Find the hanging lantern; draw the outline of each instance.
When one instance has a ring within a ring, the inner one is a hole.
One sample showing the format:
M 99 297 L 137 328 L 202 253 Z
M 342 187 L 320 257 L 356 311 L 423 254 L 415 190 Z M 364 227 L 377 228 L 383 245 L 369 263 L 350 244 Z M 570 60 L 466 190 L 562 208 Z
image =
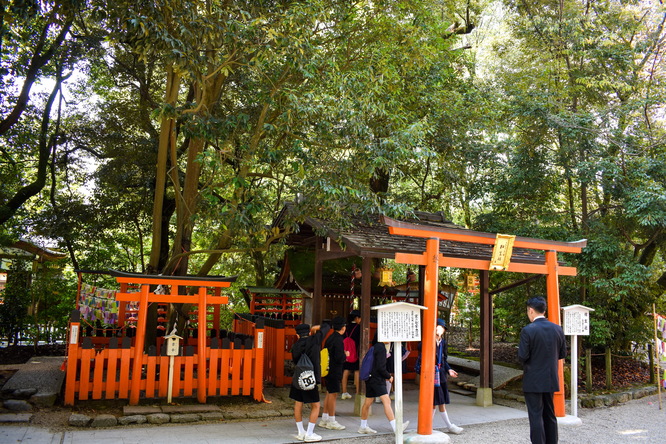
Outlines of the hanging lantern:
M 393 274 L 393 270 L 392 269 L 384 268 L 383 267 L 378 269 L 380 278 L 379 286 L 387 287 L 388 286 L 393 286 L 392 275 Z

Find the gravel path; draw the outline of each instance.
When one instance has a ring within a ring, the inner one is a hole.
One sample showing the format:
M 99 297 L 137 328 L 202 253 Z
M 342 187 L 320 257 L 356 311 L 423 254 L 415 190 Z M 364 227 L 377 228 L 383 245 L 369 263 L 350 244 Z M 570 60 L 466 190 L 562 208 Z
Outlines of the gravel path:
M 660 411 L 658 395 L 656 395 L 630 401 L 613 407 L 590 409 L 578 409 L 578 415 L 582 422 L 579 427 L 559 426 L 560 444 L 622 444 L 635 442 L 654 443 L 666 443 L 666 395 L 662 397 L 663 406 Z M 521 419 L 467 426 L 461 435 L 450 435 L 450 444 L 466 443 L 483 444 L 530 444 L 528 419 Z M 394 438 L 387 435 L 369 438 L 338 440 L 343 443 L 370 444 L 391 443 L 395 442 Z

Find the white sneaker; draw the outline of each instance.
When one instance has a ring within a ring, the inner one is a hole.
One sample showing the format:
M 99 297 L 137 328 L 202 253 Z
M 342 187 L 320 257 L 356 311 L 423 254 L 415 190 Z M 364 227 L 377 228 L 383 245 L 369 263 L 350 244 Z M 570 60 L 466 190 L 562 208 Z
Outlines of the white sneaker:
M 329 422 L 322 419 L 317 425 L 318 426 L 324 428 L 328 428 Z
M 409 425 L 410 421 L 405 421 L 404 423 L 403 421 L 402 428 L 403 433 L 407 428 Z
M 331 430 L 344 430 L 346 427 L 336 421 L 331 421 L 333 422 L 327 422 L 325 426 L 324 427 Z
M 341 398 L 342 400 L 349 399 L 352 397 L 348 392 L 345 392 L 341 394 Z
M 367 427 L 363 427 L 359 428 L 358 433 L 361 434 L 376 434 L 377 432 L 377 431 L 366 426 Z
M 457 435 L 461 434 L 464 429 L 454 424 L 452 424 L 449 428 L 444 430 L 445 433 L 451 433 Z
M 307 435 L 304 438 L 305 443 L 306 442 L 312 442 L 321 441 L 322 438 L 323 437 L 315 433 L 311 433 L 313 434 Z
M 300 441 L 303 441 L 305 437 L 305 433 L 301 433 L 296 435 L 291 435 L 295 438 Z

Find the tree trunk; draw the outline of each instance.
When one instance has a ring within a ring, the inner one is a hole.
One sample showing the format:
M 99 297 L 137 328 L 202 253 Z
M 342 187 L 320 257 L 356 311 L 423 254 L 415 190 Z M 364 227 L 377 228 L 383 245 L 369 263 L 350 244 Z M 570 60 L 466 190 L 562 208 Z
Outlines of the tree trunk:
M 592 363 L 592 358 L 591 349 L 587 348 L 586 351 L 585 367 L 586 375 L 586 389 L 587 393 L 591 393 L 593 388 Z
M 612 388 L 612 360 L 611 351 L 610 347 L 607 347 L 605 353 L 605 362 L 606 384 L 606 388 L 609 390 L 613 389 Z
M 153 208 L 152 245 L 149 265 L 147 268 L 147 274 L 160 273 L 160 258 L 164 256 L 164 251 L 163 234 L 168 233 L 163 230 L 164 214 L 164 198 L 166 185 L 167 167 L 167 160 L 169 151 L 172 144 L 175 144 L 176 133 L 175 132 L 175 119 L 172 117 L 162 117 L 160 134 L 158 146 L 158 152 L 156 172 L 155 194 Z M 167 81 L 165 97 L 165 102 L 170 105 L 175 107 L 178 95 L 180 84 L 180 75 L 174 72 L 172 65 L 167 68 Z

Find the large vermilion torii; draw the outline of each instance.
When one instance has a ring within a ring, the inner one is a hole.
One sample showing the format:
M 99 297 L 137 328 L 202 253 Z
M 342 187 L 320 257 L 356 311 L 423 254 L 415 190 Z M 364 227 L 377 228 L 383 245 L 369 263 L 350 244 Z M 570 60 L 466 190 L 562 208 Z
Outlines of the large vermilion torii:
M 419 409 L 417 433 L 421 435 L 432 435 L 432 414 L 434 390 L 435 343 L 434 337 L 437 315 L 437 296 L 439 267 L 446 267 L 485 270 L 490 270 L 490 260 L 453 257 L 446 257 L 440 254 L 440 240 L 489 245 L 495 245 L 497 234 L 461 229 L 427 226 L 397 220 L 382 216 L 382 223 L 388 226 L 389 234 L 413 237 L 426 238 L 425 252 L 421 254 L 395 253 L 395 262 L 400 263 L 425 266 L 424 295 L 423 305 L 428 308 L 424 312 L 422 347 L 421 379 L 419 397 Z M 558 275 L 574 276 L 578 273 L 575 267 L 560 266 L 557 261 L 557 252 L 580 253 L 588 241 L 562 242 L 521 237 L 516 237 L 513 244 L 514 248 L 532 249 L 545 251 L 545 263 L 522 263 L 515 253 L 505 271 L 540 274 L 546 275 L 547 286 L 548 320 L 561 325 Z M 564 384 L 563 377 L 563 361 L 559 362 L 560 389 L 554 396 L 556 416 L 561 417 L 565 416 Z

